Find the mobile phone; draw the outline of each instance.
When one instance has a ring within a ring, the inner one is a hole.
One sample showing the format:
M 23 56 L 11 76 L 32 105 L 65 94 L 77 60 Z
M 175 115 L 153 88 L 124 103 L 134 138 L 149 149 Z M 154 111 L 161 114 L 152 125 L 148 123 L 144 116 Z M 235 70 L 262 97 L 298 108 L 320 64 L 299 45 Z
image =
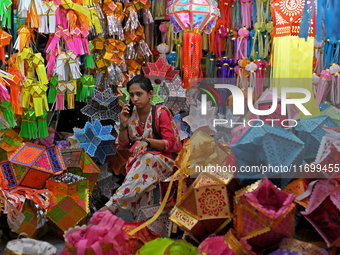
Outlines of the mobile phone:
M 132 112 L 133 112 L 134 105 L 131 100 L 130 97 L 128 103 L 129 101 L 129 115 L 132 116 Z

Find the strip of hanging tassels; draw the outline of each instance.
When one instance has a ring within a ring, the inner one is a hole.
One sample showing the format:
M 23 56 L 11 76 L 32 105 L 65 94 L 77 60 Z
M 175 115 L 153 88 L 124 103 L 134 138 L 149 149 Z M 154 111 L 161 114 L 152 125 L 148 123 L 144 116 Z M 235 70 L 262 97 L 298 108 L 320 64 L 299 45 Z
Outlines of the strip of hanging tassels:
M 68 76 L 66 72 L 66 65 L 68 60 L 68 56 L 64 52 L 60 54 L 59 54 L 57 58 L 53 73 L 53 75 L 58 75 L 58 80 L 60 81 L 64 81 L 68 80 Z
M 242 23 L 241 12 L 240 0 L 235 0 L 234 3 L 234 7 L 233 22 L 233 26 L 231 26 L 235 29 L 236 29 L 240 28 Z
M 58 47 L 60 38 L 62 37 L 62 33 L 63 29 L 62 27 L 58 25 L 54 34 L 50 34 L 50 35 L 49 39 L 45 48 L 45 52 L 51 54 L 55 53 L 55 52 Z
M 46 95 L 47 89 L 48 91 L 48 86 L 40 82 L 35 82 L 31 87 L 31 93 L 33 101 L 33 105 L 36 117 L 38 117 L 42 115 L 43 113 L 43 109 L 47 109 L 45 110 L 49 111 L 48 103 Z
M 90 47 L 88 39 L 89 33 L 86 29 L 82 28 L 81 29 L 81 37 L 82 45 L 84 53 L 85 54 L 90 55 L 91 53 Z
M 245 69 L 248 71 L 249 75 L 249 87 L 250 87 L 255 91 L 257 96 L 259 96 L 257 89 L 256 82 L 256 72 L 258 68 L 256 64 L 252 62 L 250 64 L 246 65 Z
M 24 109 L 24 113 L 22 117 L 21 129 L 19 135 L 21 137 L 32 139 L 36 139 L 37 137 L 37 131 L 36 118 L 34 110 L 26 109 Z
M 75 96 L 77 85 L 77 80 L 73 80 L 66 83 L 67 91 L 66 90 L 67 94 L 68 108 L 69 109 L 74 109 L 75 100 Z
M 240 28 L 238 32 L 237 47 L 237 52 L 236 59 L 242 58 L 247 58 L 247 46 L 248 46 L 247 42 L 249 35 L 249 31 L 244 27 L 242 28 Z
M 48 20 L 48 7 L 45 1 L 44 1 L 42 5 L 43 13 L 40 15 L 39 16 L 40 22 L 40 26 L 38 28 L 38 32 L 41 33 L 47 34 L 49 33 Z
M 56 98 L 56 88 L 58 84 L 58 76 L 51 76 L 49 84 L 48 100 L 48 104 L 49 103 L 53 104 Z
M 20 52 L 18 53 L 22 52 L 23 48 L 28 48 L 31 36 L 31 32 L 30 31 L 26 25 L 22 25 L 17 31 L 18 37 L 17 35 L 17 39 L 14 45 L 14 48 Z
M 33 60 L 32 62 L 35 69 L 38 77 L 39 77 L 39 81 L 43 84 L 48 84 L 48 81 L 45 67 L 44 62 L 44 60 L 41 54 L 42 53 L 38 53 L 34 55 Z
M 256 92 L 257 96 L 258 96 L 262 95 L 263 91 L 264 84 L 265 78 L 265 72 L 267 67 L 267 63 L 263 60 L 259 60 L 255 61 L 255 63 L 257 65 L 256 78 Z
M 82 43 L 81 35 L 81 31 L 79 27 L 77 25 L 72 32 L 72 34 L 71 32 L 74 48 L 72 50 L 76 55 L 81 56 L 79 55 L 84 55 L 85 53 Z
M 44 138 L 48 137 L 49 133 L 48 132 L 48 128 L 46 118 L 47 120 L 47 112 L 44 108 L 43 113 L 43 114 L 36 119 L 37 124 L 38 128 L 38 134 L 39 138 Z
M 0 15 L 2 18 L 2 27 L 6 27 L 10 29 L 11 27 L 11 13 L 12 1 L 8 0 L 6 1 L 2 1 L 2 6 L 1 10 Z
M 139 48 L 140 50 L 143 54 L 145 58 L 146 58 L 152 55 L 152 53 L 148 45 L 144 40 L 143 38 L 139 43 Z
M 240 68 L 238 73 L 237 84 L 238 84 L 240 88 L 247 89 L 248 87 L 248 78 L 247 80 L 248 73 L 246 69 L 244 68 L 250 63 L 249 59 L 245 58 L 246 59 L 240 59 L 238 62 L 238 64 Z
M 132 29 L 130 30 L 135 31 L 140 25 L 139 21 L 138 20 L 138 15 L 134 7 L 130 6 L 130 14 L 126 22 L 124 29 L 127 30 Z
M 252 24 L 253 14 L 253 0 L 240 0 L 241 9 L 241 13 L 242 21 L 241 26 L 242 26 L 248 29 L 251 28 Z
M 69 58 L 68 62 L 70 67 L 70 70 L 72 74 L 72 78 L 75 79 L 79 79 L 81 77 L 81 73 L 79 69 L 79 65 L 77 56 L 76 55 L 73 51 L 68 51 L 67 54 Z
M 42 3 L 45 3 L 48 10 L 47 11 L 48 21 L 49 33 L 55 33 L 55 29 L 57 24 L 56 21 L 56 17 L 58 9 L 58 6 L 52 1 L 47 1 Z
M 324 98 L 327 94 L 327 91 L 329 91 L 329 82 L 333 81 L 332 80 L 332 75 L 328 68 L 326 70 L 321 71 L 320 80 L 317 88 L 316 101 L 317 105 L 320 105 Z
M 322 69 L 324 69 L 322 61 L 323 60 L 321 52 L 324 44 L 323 41 L 321 43 L 316 41 L 314 43 L 314 57 L 315 57 L 317 61 L 314 70 L 315 73 L 320 74 Z
M 314 98 L 317 93 L 317 87 L 320 80 L 320 78 L 318 74 L 317 73 L 313 73 L 312 80 L 313 88 L 314 96 Z
M 143 23 L 145 24 L 149 24 L 154 23 L 154 20 L 150 11 L 150 8 L 143 8 L 142 11 L 143 19 Z
M 12 106 L 9 100 L 3 101 L 5 102 L 0 103 L 0 108 L 6 121 L 7 121 L 10 127 L 10 128 L 14 128 L 17 124 L 15 120 L 14 112 L 13 111 Z
M 340 66 L 337 64 L 332 64 L 330 67 L 330 72 L 332 75 L 331 93 L 331 101 L 333 105 L 338 104 L 340 103 L 339 98 L 339 92 L 340 86 L 339 88 L 340 83 L 339 79 L 340 73 Z

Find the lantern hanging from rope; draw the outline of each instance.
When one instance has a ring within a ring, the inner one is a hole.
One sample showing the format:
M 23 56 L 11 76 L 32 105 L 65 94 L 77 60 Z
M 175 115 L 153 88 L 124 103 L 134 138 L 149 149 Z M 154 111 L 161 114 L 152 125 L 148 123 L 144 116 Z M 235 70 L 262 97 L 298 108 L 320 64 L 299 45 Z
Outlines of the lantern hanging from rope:
M 200 68 L 200 63 L 202 55 L 202 50 L 201 45 L 202 37 L 201 33 L 204 32 L 210 34 L 217 20 L 220 16 L 220 11 L 217 6 L 219 6 L 215 0 L 173 0 L 169 2 L 169 8 L 167 9 L 167 13 L 170 17 L 170 21 L 173 28 L 174 33 L 178 33 L 183 30 L 184 30 L 182 61 L 183 65 L 180 70 L 182 70 L 183 82 L 183 87 L 187 89 L 190 88 L 190 78 L 199 78 Z

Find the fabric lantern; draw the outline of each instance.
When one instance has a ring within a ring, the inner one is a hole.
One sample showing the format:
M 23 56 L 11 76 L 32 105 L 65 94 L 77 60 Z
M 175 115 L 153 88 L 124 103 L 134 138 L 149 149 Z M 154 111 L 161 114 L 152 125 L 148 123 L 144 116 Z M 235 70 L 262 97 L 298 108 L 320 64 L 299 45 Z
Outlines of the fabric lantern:
M 320 111 L 320 115 L 326 115 L 331 117 L 335 122 L 340 123 L 340 109 L 332 105 L 324 103 L 323 103 L 319 105 Z
M 213 0 L 185 1 L 187 0 L 174 0 L 169 2 L 169 8 L 167 9 L 167 13 L 170 17 L 170 22 L 173 27 L 174 33 L 178 33 L 183 30 L 185 31 L 183 41 L 182 62 L 184 66 L 183 83 L 183 87 L 187 89 L 190 88 L 190 78 L 199 78 L 201 57 L 202 53 L 202 49 L 201 45 L 202 39 L 201 31 L 209 34 L 212 32 L 217 20 L 220 16 L 220 11 L 217 6 L 217 2 Z M 193 47 L 193 53 L 192 50 L 192 45 Z

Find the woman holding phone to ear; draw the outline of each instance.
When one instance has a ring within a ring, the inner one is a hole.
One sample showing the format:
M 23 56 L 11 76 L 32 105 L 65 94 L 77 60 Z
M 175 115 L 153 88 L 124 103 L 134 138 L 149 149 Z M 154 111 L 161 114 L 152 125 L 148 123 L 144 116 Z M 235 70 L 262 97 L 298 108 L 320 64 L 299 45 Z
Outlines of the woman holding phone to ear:
M 127 83 L 127 90 L 130 95 L 129 103 L 124 105 L 120 115 L 121 119 L 118 140 L 119 145 L 124 149 L 129 148 L 130 156 L 126 164 L 126 177 L 121 187 L 119 187 L 108 203 L 101 210 L 109 209 L 114 214 L 120 211 L 127 210 L 131 210 L 135 218 L 138 210 L 141 206 L 149 205 L 153 203 L 152 190 L 155 184 L 164 179 L 170 177 L 175 169 L 174 161 L 171 156 L 171 152 L 179 152 L 182 146 L 176 126 L 171 112 L 164 105 L 151 106 L 150 101 L 153 95 L 153 88 L 150 80 L 142 75 L 138 75 Z

